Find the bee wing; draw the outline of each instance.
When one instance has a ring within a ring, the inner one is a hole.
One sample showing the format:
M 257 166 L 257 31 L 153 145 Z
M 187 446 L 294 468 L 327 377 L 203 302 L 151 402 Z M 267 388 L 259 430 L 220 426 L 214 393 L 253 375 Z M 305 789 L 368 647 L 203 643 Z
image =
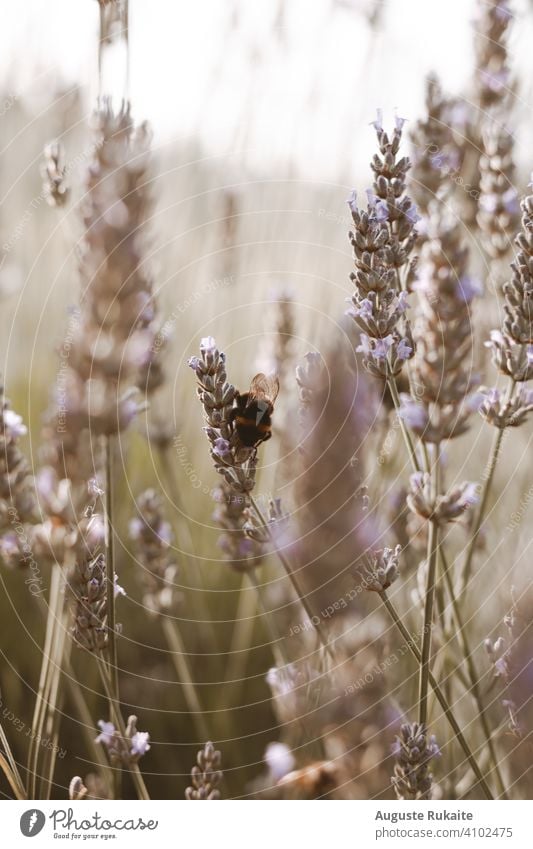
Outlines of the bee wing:
M 277 376 L 267 377 L 264 373 L 259 373 L 252 379 L 249 392 L 250 397 L 257 400 L 266 399 L 273 403 L 274 403 L 279 392 L 279 380 Z

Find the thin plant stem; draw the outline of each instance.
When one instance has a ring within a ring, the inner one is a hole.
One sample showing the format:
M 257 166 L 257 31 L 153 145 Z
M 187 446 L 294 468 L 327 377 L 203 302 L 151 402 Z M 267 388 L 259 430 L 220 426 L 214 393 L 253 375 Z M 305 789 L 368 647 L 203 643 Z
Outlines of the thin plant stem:
M 105 533 L 106 555 L 107 604 L 108 653 L 110 668 L 110 676 L 112 680 L 114 693 L 117 700 L 119 692 L 117 650 L 115 606 L 115 583 L 114 550 L 113 505 L 113 446 L 112 437 L 108 436 L 105 440 L 106 497 L 105 502 Z
M 256 573 L 254 568 L 247 573 L 248 579 L 255 590 L 258 604 L 258 608 L 266 623 L 266 627 L 270 637 L 271 643 L 271 650 L 278 668 L 290 668 L 290 660 L 285 650 L 283 638 L 277 633 L 275 625 L 275 617 L 270 616 L 268 611 L 263 602 L 261 587 L 258 582 Z M 302 716 L 297 716 L 297 722 L 303 734 L 303 738 L 306 742 L 313 741 L 313 735 L 305 720 Z
M 427 723 L 427 706 L 429 675 L 430 667 L 431 641 L 433 622 L 433 614 L 436 580 L 436 569 L 438 549 L 438 526 L 437 522 L 430 520 L 429 524 L 428 545 L 428 568 L 425 598 L 423 635 L 419 684 L 419 721 L 422 725 Z
M 272 618 L 269 614 L 263 602 L 261 590 L 254 568 L 247 573 L 248 580 L 249 580 L 256 593 L 259 611 L 264 619 L 271 642 L 271 649 L 275 660 L 279 667 L 289 666 L 290 662 L 286 656 L 283 646 L 283 642 L 275 631 L 273 624 Z
M 433 622 L 433 616 L 439 543 L 439 527 L 437 519 L 429 518 L 429 524 L 427 558 L 428 564 L 424 611 L 424 619 L 419 682 L 419 723 L 427 725 L 427 708 Z M 439 446 L 436 444 L 434 463 L 434 488 L 433 497 L 437 499 L 439 488 L 439 467 L 440 463 Z
M 6 757 L 0 752 L 0 768 L 3 772 L 17 799 L 20 801 L 27 799 L 27 795 L 22 784 L 19 783 L 20 779 L 19 775 L 13 771 Z
M 26 794 L 23 782 L 16 762 L 10 747 L 8 739 L 0 722 L 0 742 L 3 747 L 5 752 L 5 756 L 0 752 L 0 765 L 15 793 L 19 799 L 26 799 Z
M 335 660 L 334 652 L 320 623 L 316 621 L 317 617 L 314 614 L 304 594 L 301 590 L 297 579 L 288 560 L 283 553 L 276 545 L 267 522 L 254 498 L 250 495 L 250 502 L 255 512 L 265 531 L 274 545 L 275 551 L 280 561 L 309 620 L 312 623 L 322 645 L 331 659 Z
M 169 448 L 158 448 L 157 454 L 159 461 L 159 466 L 169 492 L 173 504 L 176 509 L 171 511 L 170 519 L 176 540 L 183 546 L 187 545 L 195 557 L 194 542 L 187 521 L 184 520 L 183 501 L 173 473 L 173 463 Z M 197 615 L 201 617 L 203 634 L 208 637 L 212 647 L 216 647 L 216 640 L 214 630 L 210 620 L 209 611 L 205 601 L 205 585 L 201 571 L 195 565 L 188 557 L 184 564 L 188 567 L 187 579 L 191 582 L 194 576 L 201 590 L 195 592 L 194 602 Z M 184 552 L 180 550 L 180 556 L 184 560 Z
M 108 643 L 107 648 L 107 655 L 109 671 L 110 691 L 112 695 L 113 703 L 120 707 L 116 621 L 114 537 L 113 504 L 113 454 L 114 444 L 112 436 L 106 436 L 104 442 L 106 487 L 105 500 L 105 531 L 107 596 L 106 601 Z M 114 791 L 115 798 L 120 797 L 121 779 L 121 770 L 113 771 Z
M 62 661 L 62 668 L 65 685 L 79 716 L 82 732 L 86 739 L 88 750 L 92 752 L 98 765 L 105 771 L 109 770 L 109 765 L 100 748 L 94 744 L 94 738 L 92 731 L 94 723 L 93 719 L 71 663 L 69 653 L 65 651 Z M 46 619 L 47 614 L 45 600 L 40 596 L 32 596 L 35 600 L 40 614 Z
M 104 755 L 100 746 L 95 743 L 94 733 L 92 729 L 94 728 L 94 721 L 89 709 L 81 688 L 75 678 L 75 672 L 69 660 L 64 665 L 64 677 L 67 689 L 78 714 L 79 715 L 82 732 L 85 736 L 88 749 L 94 756 L 96 763 L 99 765 L 105 777 L 111 775 L 111 780 L 104 778 L 108 786 L 110 790 L 112 786 L 113 773 L 108 761 Z
M 207 741 L 211 738 L 197 692 L 188 662 L 184 644 L 177 624 L 166 616 L 162 618 L 162 628 L 171 652 L 172 659 L 190 712 L 197 729 L 201 741 Z
M 428 680 L 443 711 L 468 761 L 486 798 L 492 800 L 493 796 L 491 791 L 467 742 L 443 693 L 433 674 L 429 671 Z M 421 663 L 421 654 L 415 645 L 415 641 L 403 623 L 393 604 L 384 590 L 379 595 L 406 644 L 418 663 Z
M 507 798 L 505 786 L 501 773 L 498 759 L 489 725 L 488 719 L 479 684 L 479 677 L 469 643 L 467 632 L 457 600 L 454 589 L 453 582 L 443 548 L 441 546 L 440 555 L 444 579 L 449 597 L 451 602 L 456 632 L 467 667 L 471 691 L 480 717 L 482 727 L 487 743 L 501 798 Z
M 66 640 L 67 626 L 64 598 L 58 621 L 58 625 L 56 638 L 57 644 L 57 653 L 54 661 L 51 679 L 49 698 L 47 703 L 44 729 L 47 738 L 53 744 L 48 752 L 48 763 L 47 767 L 43 765 L 43 775 L 41 779 L 41 785 L 40 798 L 49 800 L 51 791 L 56 760 L 57 749 L 55 745 L 59 736 L 59 731 L 62 714 L 62 707 L 63 695 L 60 689 L 61 674 L 65 653 L 71 644 Z
M 467 587 L 471 577 L 473 558 L 488 502 L 491 487 L 495 470 L 499 456 L 504 433 L 504 429 L 499 428 L 495 434 L 487 468 L 487 474 L 484 485 L 479 509 L 477 514 L 467 552 L 463 569 L 461 595 Z
M 421 725 L 427 725 L 429 677 L 431 658 L 431 641 L 433 630 L 433 611 L 435 603 L 435 591 L 437 580 L 437 569 L 439 546 L 439 527 L 437 518 L 430 517 L 429 521 L 427 555 L 427 570 L 426 592 L 424 604 L 424 626 L 422 630 L 422 648 L 420 664 L 420 676 L 418 690 L 418 720 Z M 440 447 L 435 444 L 435 453 L 433 469 L 433 499 L 438 499 L 440 485 Z
M 387 385 L 392 398 L 402 434 L 414 472 L 420 471 L 420 465 L 416 453 L 415 447 L 410 433 L 403 419 L 400 414 L 400 401 L 396 381 L 393 376 L 387 377 Z
M 230 682 L 228 689 L 238 685 L 244 676 L 244 670 L 247 658 L 247 650 L 251 643 L 253 628 L 258 605 L 257 593 L 249 588 L 247 578 L 244 574 L 239 592 L 238 604 L 228 657 L 228 663 L 225 678 L 226 685 Z
M 496 468 L 500 453 L 505 430 L 499 427 L 495 433 L 487 467 L 480 505 L 476 518 L 472 534 L 467 551 L 462 574 L 461 589 L 459 594 L 461 597 L 467 587 L 471 577 L 473 558 L 475 552 L 479 534 L 483 523 Z M 514 380 L 510 379 L 506 400 L 507 402 L 511 400 L 516 383 Z
M 52 569 L 50 587 L 50 595 L 46 623 L 46 628 L 40 676 L 31 729 L 27 767 L 28 773 L 27 786 L 28 798 L 35 799 L 37 790 L 37 773 L 39 757 L 39 745 L 37 741 L 41 739 L 46 715 L 46 707 L 51 685 L 51 677 L 53 673 L 52 656 L 56 648 L 56 635 L 58 620 L 57 612 L 60 603 L 61 569 L 56 562 Z

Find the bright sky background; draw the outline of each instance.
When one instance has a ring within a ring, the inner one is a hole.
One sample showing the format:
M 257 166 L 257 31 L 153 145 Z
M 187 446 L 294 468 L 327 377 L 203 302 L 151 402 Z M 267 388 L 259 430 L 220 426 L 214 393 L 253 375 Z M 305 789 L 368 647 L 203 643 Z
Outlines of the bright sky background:
M 159 143 L 197 133 L 211 155 L 234 146 L 245 148 L 251 165 L 259 169 L 286 162 L 288 153 L 303 172 L 331 176 L 338 173 L 339 157 L 357 162 L 374 140 L 360 129 L 373 119 L 376 106 L 382 107 L 391 121 L 394 108 L 403 116 L 414 120 L 422 105 L 423 77 L 431 68 L 437 70 L 447 89 L 458 92 L 473 66 L 470 26 L 475 0 L 385 0 L 382 28 L 372 33 L 362 12 L 367 0 L 152 0 L 131 0 L 131 93 L 136 117 L 151 120 Z M 11 86 L 28 93 L 49 84 L 57 72 L 69 81 L 94 88 L 98 10 L 97 0 L 25 0 L 21 3 L 4 2 L 0 35 L 0 62 Z M 521 21 L 514 38 L 516 52 L 530 62 L 531 15 L 526 25 Z M 530 0 L 516 0 L 515 10 L 524 10 Z

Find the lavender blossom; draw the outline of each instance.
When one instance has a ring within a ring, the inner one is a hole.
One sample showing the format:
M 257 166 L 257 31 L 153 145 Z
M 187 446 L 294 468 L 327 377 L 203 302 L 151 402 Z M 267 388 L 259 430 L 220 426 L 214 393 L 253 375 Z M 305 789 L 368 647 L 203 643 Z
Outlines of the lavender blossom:
M 224 775 L 220 769 L 221 761 L 221 753 L 215 750 L 213 743 L 207 742 L 202 750 L 199 751 L 197 757 L 197 764 L 192 769 L 191 773 L 192 785 L 186 788 L 185 797 L 189 800 L 216 800 L 220 799 L 220 793 L 219 786 Z

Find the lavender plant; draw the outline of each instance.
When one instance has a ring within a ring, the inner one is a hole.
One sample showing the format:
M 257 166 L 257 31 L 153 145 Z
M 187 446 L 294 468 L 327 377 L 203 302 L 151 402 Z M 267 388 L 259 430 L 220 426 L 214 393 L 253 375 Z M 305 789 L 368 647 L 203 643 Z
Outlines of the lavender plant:
M 213 743 L 207 742 L 201 751 L 199 751 L 197 757 L 197 763 L 192 769 L 191 774 L 192 784 L 186 789 L 185 796 L 187 800 L 216 800 L 220 799 L 220 793 L 219 786 L 224 775 L 220 769 L 221 761 L 221 753 L 215 749 Z

